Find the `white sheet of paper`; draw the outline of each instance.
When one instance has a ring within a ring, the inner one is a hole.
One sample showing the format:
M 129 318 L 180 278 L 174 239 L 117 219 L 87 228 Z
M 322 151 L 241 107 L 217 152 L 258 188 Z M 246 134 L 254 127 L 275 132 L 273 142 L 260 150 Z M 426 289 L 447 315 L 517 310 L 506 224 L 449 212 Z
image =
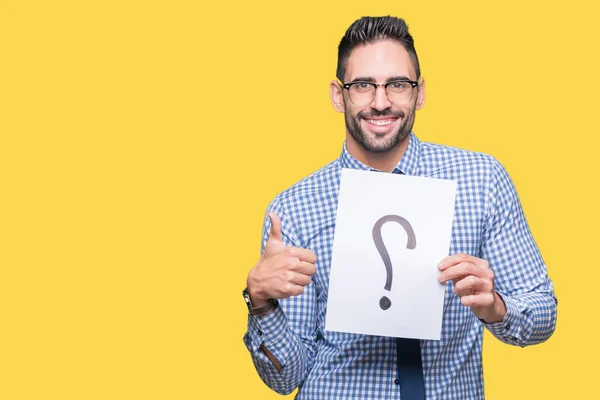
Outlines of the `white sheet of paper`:
M 341 182 L 333 247 L 325 329 L 330 331 L 398 337 L 440 340 L 445 287 L 438 280 L 439 271 L 436 264 L 448 255 L 451 237 L 456 189 L 456 181 L 359 170 L 343 169 L 341 173 Z M 388 215 L 400 216 L 405 219 L 412 228 L 416 242 L 415 249 L 407 249 L 409 234 L 400 222 L 392 221 L 384 222 L 380 229 L 382 239 L 390 258 L 392 271 L 390 291 L 384 289 L 387 279 L 386 266 L 375 244 L 373 229 L 378 219 Z M 380 300 L 384 295 L 391 300 L 391 306 L 385 311 L 380 305 Z

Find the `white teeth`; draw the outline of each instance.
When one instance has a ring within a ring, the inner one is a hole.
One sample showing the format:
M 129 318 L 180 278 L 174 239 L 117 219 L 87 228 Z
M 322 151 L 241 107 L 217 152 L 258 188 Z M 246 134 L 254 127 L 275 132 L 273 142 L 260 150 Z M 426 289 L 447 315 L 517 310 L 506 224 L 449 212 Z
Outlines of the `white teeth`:
M 383 126 L 392 124 L 395 121 L 391 120 L 366 120 L 370 123 L 379 126 Z

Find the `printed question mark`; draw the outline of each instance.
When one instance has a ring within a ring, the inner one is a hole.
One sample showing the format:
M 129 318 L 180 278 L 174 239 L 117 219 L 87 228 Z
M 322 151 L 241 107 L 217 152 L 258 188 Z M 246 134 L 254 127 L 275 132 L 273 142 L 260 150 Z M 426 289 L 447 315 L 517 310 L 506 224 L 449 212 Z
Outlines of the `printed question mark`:
M 406 232 L 408 237 L 407 246 L 408 249 L 415 249 L 416 245 L 416 239 L 414 231 L 410 223 L 404 218 L 397 215 L 387 215 L 380 218 L 375 224 L 372 231 L 372 234 L 375 245 L 385 265 L 387 275 L 386 282 L 384 289 L 391 292 L 391 287 L 393 275 L 393 271 L 391 261 L 389 255 L 382 238 L 381 230 L 383 225 L 387 222 L 398 222 L 403 227 Z M 384 296 L 380 299 L 379 304 L 382 310 L 390 309 L 391 301 L 388 297 Z

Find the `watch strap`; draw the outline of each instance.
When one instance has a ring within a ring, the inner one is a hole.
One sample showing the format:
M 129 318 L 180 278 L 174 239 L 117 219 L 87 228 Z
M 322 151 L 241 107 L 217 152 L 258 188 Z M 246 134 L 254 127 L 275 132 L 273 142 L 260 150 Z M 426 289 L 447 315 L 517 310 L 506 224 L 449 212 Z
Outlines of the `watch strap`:
M 264 314 L 269 311 L 270 311 L 276 307 L 279 303 L 277 299 L 269 299 L 268 303 L 261 307 L 255 308 L 253 307 L 249 308 L 249 313 L 253 315 L 259 315 Z
M 251 299 L 247 290 L 247 288 L 245 288 L 242 293 L 245 301 L 247 305 L 249 314 L 254 315 L 261 315 L 266 313 L 270 311 L 276 307 L 279 303 L 277 299 L 269 299 L 268 303 L 263 306 L 259 307 L 254 307 L 252 303 Z

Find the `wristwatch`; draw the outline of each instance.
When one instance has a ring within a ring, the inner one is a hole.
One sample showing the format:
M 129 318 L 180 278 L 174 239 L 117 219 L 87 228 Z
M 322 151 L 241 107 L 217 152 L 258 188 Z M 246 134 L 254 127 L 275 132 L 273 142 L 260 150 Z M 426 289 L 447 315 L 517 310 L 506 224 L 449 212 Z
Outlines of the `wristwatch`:
M 258 315 L 263 314 L 271 310 L 276 307 L 279 303 L 277 299 L 269 299 L 269 301 L 266 305 L 257 308 L 253 307 L 247 288 L 245 288 L 242 293 L 247 306 L 249 314 L 254 315 Z

